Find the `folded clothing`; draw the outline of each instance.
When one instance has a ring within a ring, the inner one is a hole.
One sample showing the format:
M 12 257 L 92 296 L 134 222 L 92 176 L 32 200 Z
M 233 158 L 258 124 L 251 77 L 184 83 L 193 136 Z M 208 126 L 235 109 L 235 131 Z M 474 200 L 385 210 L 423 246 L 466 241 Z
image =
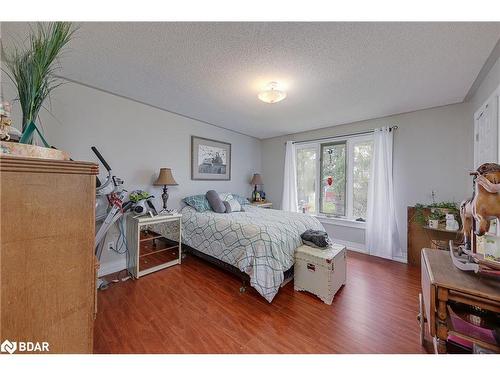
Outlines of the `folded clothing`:
M 325 248 L 330 246 L 330 240 L 328 235 L 325 231 L 313 230 L 309 229 L 304 232 L 301 236 L 303 243 L 309 246 L 321 248 Z

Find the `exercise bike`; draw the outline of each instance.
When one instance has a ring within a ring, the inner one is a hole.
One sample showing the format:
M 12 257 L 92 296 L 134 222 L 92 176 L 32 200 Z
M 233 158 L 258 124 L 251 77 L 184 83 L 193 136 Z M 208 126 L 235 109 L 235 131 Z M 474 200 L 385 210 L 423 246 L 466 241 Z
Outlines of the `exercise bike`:
M 126 211 L 132 208 L 133 203 L 129 201 L 125 203 L 126 191 L 122 186 L 124 181 L 112 174 L 112 169 L 97 149 L 96 147 L 92 146 L 91 149 L 108 172 L 103 184 L 97 177 L 96 184 L 96 224 L 102 221 L 96 234 L 94 244 L 96 257 L 100 262 L 106 236 L 109 231 L 116 222 L 121 219 Z M 98 289 L 105 289 L 109 283 L 99 277 L 98 284 Z
M 137 216 L 148 214 L 156 216 L 158 214 L 152 200 L 155 197 L 150 195 L 142 199 L 125 201 L 127 191 L 122 186 L 125 182 L 120 178 L 113 176 L 112 169 L 97 149 L 92 145 L 91 149 L 108 172 L 103 184 L 97 177 L 96 184 L 96 225 L 102 221 L 96 234 L 94 244 L 96 257 L 100 262 L 105 243 L 106 237 L 112 226 L 120 220 L 119 224 L 120 236 L 125 246 L 125 251 L 121 253 L 119 249 L 113 249 L 119 254 L 126 254 L 128 264 L 128 251 L 125 237 L 125 230 L 122 219 L 127 211 L 130 211 Z M 98 289 L 106 289 L 109 283 L 100 277 L 98 283 Z

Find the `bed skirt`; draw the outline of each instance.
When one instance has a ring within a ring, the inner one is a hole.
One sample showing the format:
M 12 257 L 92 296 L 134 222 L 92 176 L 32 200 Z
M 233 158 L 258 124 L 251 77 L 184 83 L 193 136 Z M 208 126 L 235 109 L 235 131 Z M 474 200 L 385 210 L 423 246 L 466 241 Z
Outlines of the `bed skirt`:
M 182 249 L 187 253 L 191 254 L 208 262 L 240 278 L 245 285 L 250 284 L 250 276 L 236 267 L 218 259 L 214 257 L 199 251 L 185 244 L 182 244 Z M 294 266 L 284 272 L 284 283 L 288 282 L 293 277 L 294 271 Z

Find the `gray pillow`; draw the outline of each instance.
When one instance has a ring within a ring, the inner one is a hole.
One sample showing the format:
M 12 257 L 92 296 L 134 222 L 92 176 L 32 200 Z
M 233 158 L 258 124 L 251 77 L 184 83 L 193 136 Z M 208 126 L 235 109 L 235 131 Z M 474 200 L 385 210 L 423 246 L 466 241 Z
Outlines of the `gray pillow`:
M 225 207 L 226 211 L 224 212 L 229 213 L 231 213 L 232 212 L 231 205 L 228 201 L 223 201 L 223 203 Z
M 213 211 L 219 213 L 223 213 L 227 210 L 223 202 L 216 191 L 214 190 L 210 190 L 205 195 Z

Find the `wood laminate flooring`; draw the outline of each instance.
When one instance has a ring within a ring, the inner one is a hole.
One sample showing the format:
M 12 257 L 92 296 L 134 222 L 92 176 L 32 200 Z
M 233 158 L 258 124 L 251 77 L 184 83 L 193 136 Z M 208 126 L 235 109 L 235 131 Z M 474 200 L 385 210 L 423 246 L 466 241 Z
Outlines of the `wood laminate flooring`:
M 282 288 L 271 304 L 249 286 L 244 294 L 239 292 L 240 279 L 193 256 L 186 257 L 182 264 L 140 278 L 111 285 L 107 290 L 98 292 L 98 312 L 95 324 L 94 349 L 95 353 L 426 353 L 419 343 L 418 325 L 416 319 L 420 286 L 420 268 L 348 251 L 347 264 L 347 283 L 337 294 L 330 307 L 314 296 L 304 292 L 294 292 L 292 281 Z

